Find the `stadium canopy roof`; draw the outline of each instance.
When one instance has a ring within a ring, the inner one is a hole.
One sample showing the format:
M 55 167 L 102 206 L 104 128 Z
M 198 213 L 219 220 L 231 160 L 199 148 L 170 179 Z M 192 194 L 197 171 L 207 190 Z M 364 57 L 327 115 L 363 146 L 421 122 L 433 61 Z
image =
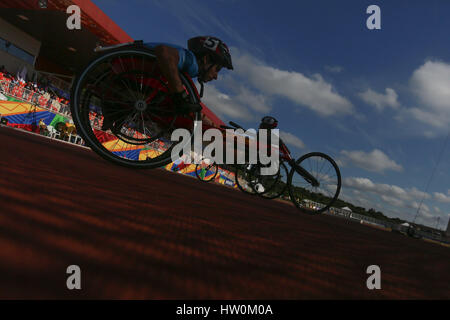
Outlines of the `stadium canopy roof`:
M 39 8 L 38 0 L 0 0 L 0 17 L 41 42 L 40 52 L 35 65 L 36 70 L 49 72 L 63 75 L 72 76 L 85 65 L 94 55 L 93 49 L 98 45 L 104 46 L 135 41 L 130 36 L 90 0 L 48 0 L 46 9 Z M 66 26 L 66 22 L 69 15 L 65 12 L 70 5 L 80 6 L 82 23 L 81 30 L 69 30 Z M 203 113 L 216 124 L 225 124 L 209 108 L 203 105 Z
M 48 0 L 46 9 L 41 9 L 38 4 L 38 0 L 1 0 L 0 5 L 0 17 L 41 42 L 40 53 L 36 63 L 36 69 L 51 72 L 70 75 L 87 62 L 93 55 L 93 50 L 97 44 L 108 45 L 133 41 L 133 39 L 94 4 L 88 0 Z M 66 12 L 68 6 L 74 4 L 80 7 L 82 24 L 81 30 L 69 30 L 66 26 L 66 21 L 69 16 Z

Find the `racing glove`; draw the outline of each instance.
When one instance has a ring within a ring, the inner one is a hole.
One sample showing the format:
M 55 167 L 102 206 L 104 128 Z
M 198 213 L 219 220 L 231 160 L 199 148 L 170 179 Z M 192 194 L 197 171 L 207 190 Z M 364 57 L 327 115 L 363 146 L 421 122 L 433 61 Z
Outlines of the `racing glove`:
M 171 97 L 175 105 L 175 109 L 177 113 L 184 114 L 188 114 L 192 112 L 199 112 L 202 110 L 202 106 L 199 104 L 191 103 L 189 100 L 189 96 L 186 91 L 183 90 L 183 91 L 172 94 Z

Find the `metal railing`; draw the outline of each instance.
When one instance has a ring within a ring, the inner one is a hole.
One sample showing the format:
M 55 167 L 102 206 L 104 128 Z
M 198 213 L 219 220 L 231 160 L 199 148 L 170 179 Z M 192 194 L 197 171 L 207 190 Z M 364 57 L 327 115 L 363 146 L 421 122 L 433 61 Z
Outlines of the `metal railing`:
M 69 106 L 56 101 L 56 100 L 49 97 L 48 94 L 42 94 L 36 91 L 28 89 L 16 81 L 12 80 L 0 80 L 0 93 L 5 95 L 30 104 L 36 107 L 44 109 L 52 113 L 61 115 L 70 119 L 72 119 Z M 84 145 L 84 142 L 80 136 L 70 133 L 65 133 L 57 131 L 52 127 L 51 130 L 47 130 L 46 134 L 40 133 L 54 139 L 60 139 L 75 144 Z
M 42 108 L 55 113 L 71 118 L 70 109 L 68 105 L 60 103 L 55 99 L 51 98 L 48 93 L 42 94 L 36 91 L 27 89 L 22 85 L 18 82 L 13 80 L 0 80 L 0 93 L 4 94 L 22 101 L 27 102 L 31 104 L 36 107 Z

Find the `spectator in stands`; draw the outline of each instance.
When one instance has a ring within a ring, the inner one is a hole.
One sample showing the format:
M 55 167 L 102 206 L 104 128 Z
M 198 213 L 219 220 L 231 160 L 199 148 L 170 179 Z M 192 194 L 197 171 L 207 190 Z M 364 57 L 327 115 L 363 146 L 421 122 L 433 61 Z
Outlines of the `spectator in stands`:
M 32 104 L 36 105 L 38 104 L 39 94 L 37 90 L 37 87 L 35 83 L 33 90 L 33 94 L 31 102 Z
M 51 110 L 52 110 L 52 106 L 54 98 L 54 94 L 53 93 L 49 94 L 51 93 L 48 93 L 48 98 L 46 103 L 46 107 Z
M 70 104 L 63 91 L 58 91 L 56 95 L 53 91 L 50 93 L 43 84 L 43 82 L 47 82 L 47 88 L 50 89 L 48 86 L 49 80 L 43 77 L 39 83 L 32 81 L 24 81 L 28 80 L 28 76 L 23 72 L 25 68 L 20 72 L 18 72 L 18 78 L 10 74 L 3 65 L 0 68 L 0 87 L 1 91 L 12 96 L 25 100 L 36 106 L 46 107 L 51 110 L 54 111 L 69 115 L 70 113 L 68 105 Z
M 43 90 L 42 89 L 42 94 L 44 98 L 44 106 L 49 102 L 50 98 L 51 98 L 49 93 Z M 48 108 L 50 108 L 50 105 L 48 105 Z
M 60 112 L 65 114 L 69 114 L 70 113 L 69 108 L 69 101 L 65 99 L 63 99 L 62 102 L 63 104 L 61 106 L 61 110 Z
M 19 86 L 20 86 L 20 88 L 19 93 L 21 98 L 25 100 L 26 100 L 28 96 L 27 97 L 28 90 L 26 90 L 26 84 L 25 82 L 21 82 Z
M 44 119 L 40 119 L 39 122 L 39 130 L 40 134 L 47 136 L 48 136 L 49 132 L 49 129 L 48 131 L 47 126 L 43 120 Z
M 95 127 L 99 127 L 100 125 L 99 117 L 97 113 L 95 112 L 93 112 L 93 115 L 94 119 L 93 123 Z
M 60 112 L 60 104 L 57 97 L 56 98 L 52 100 L 52 110 L 57 111 L 55 112 Z
M 12 73 L 10 73 L 5 69 L 4 68 L 4 72 L 3 72 L 6 78 L 10 80 L 12 80 L 13 76 L 10 74 Z
M 7 92 L 12 92 L 14 87 L 15 87 L 15 85 L 13 81 L 10 81 L 9 86 L 9 91 Z
M 67 124 L 66 122 L 67 134 L 70 135 L 76 135 L 76 128 L 72 119 L 71 118 Z

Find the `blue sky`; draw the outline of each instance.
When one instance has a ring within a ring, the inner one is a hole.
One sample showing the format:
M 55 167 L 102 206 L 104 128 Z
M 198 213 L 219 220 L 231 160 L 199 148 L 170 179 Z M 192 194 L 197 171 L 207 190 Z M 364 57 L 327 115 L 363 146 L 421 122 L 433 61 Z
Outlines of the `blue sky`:
M 450 214 L 450 142 L 444 147 L 450 128 L 450 42 L 448 37 L 450 1 L 442 0 L 418 1 L 414 0 L 376 1 L 354 0 L 339 1 L 325 0 L 306 1 L 204 0 L 93 0 L 96 4 L 133 38 L 153 42 L 166 42 L 186 46 L 187 38 L 198 35 L 215 35 L 230 45 L 235 70 L 221 72 L 218 80 L 206 86 L 204 102 L 225 121 L 233 120 L 247 127 L 256 127 L 261 117 L 268 114 L 278 118 L 282 135 L 294 153 L 299 156 L 309 151 L 323 151 L 339 161 L 343 178 L 342 199 L 364 207 L 379 210 L 390 216 L 412 221 L 418 211 L 419 204 L 423 200 L 416 222 L 435 226 L 439 216 L 441 230 L 446 227 Z M 381 10 L 381 30 L 370 30 L 366 28 L 367 6 L 377 4 Z M 431 180 L 432 173 L 442 151 L 442 157 Z

